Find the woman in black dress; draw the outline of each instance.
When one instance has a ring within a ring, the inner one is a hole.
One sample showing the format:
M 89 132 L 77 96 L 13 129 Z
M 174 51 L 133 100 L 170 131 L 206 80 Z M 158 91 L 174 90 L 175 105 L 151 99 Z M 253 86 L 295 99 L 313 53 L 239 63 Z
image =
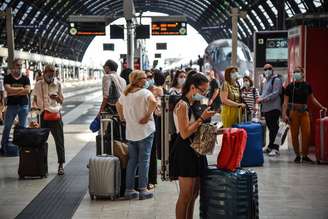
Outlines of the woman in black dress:
M 194 134 L 204 121 L 214 115 L 215 111 L 209 111 L 209 108 L 204 111 L 198 119 L 196 119 L 191 107 L 195 101 L 198 101 L 204 97 L 209 85 L 208 79 L 203 75 L 197 72 L 194 76 L 188 77 L 182 89 L 182 99 L 177 104 L 174 110 L 174 120 L 178 135 L 178 136 L 173 146 L 171 156 L 171 177 L 178 178 L 179 182 L 180 191 L 176 206 L 176 219 L 189 219 L 193 217 L 194 202 L 198 195 L 200 183 L 200 177 L 204 172 L 206 170 L 207 164 L 206 156 L 201 156 L 194 151 L 191 146 L 192 139 Z

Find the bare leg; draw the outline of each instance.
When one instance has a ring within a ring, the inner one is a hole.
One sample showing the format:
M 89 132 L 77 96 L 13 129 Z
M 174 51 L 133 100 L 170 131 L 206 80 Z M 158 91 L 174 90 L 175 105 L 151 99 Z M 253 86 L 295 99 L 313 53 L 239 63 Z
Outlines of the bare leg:
M 193 190 L 194 178 L 188 177 L 179 177 L 179 184 L 180 190 L 179 197 L 176 204 L 176 219 L 186 219 L 188 214 L 188 207 L 191 202 L 193 198 Z
M 187 219 L 193 219 L 193 217 L 195 201 L 197 198 L 199 193 L 200 181 L 199 177 L 193 179 L 193 184 L 192 199 L 188 206 L 187 212 L 188 216 L 187 214 Z

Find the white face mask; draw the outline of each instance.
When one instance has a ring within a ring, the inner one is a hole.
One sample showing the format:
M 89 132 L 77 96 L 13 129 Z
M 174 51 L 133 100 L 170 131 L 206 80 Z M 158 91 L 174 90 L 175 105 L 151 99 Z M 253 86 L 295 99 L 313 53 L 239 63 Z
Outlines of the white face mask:
M 233 80 L 237 80 L 239 77 L 239 73 L 237 72 L 235 72 L 231 74 L 231 79 Z
M 264 76 L 267 78 L 271 78 L 270 77 L 272 74 L 272 70 L 267 70 L 264 72 Z
M 185 78 L 178 78 L 178 83 L 180 86 L 184 86 L 183 85 L 185 82 Z
M 249 88 L 250 86 L 250 82 L 248 81 L 246 81 L 243 83 L 245 88 Z

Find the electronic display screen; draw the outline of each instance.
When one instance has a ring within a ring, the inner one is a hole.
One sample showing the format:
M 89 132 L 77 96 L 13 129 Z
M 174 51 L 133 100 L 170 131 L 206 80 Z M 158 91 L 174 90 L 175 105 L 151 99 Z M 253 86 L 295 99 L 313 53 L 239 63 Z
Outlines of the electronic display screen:
M 78 36 L 95 36 L 106 35 L 105 26 L 105 22 L 71 22 L 69 26 L 69 32 L 71 35 Z
M 153 20 L 152 25 L 152 35 L 187 35 L 187 22 L 174 22 L 170 21 L 164 22 L 165 21 L 158 22 L 154 22 Z
M 266 41 L 266 62 L 280 62 L 288 60 L 288 43 L 286 38 L 268 38 Z

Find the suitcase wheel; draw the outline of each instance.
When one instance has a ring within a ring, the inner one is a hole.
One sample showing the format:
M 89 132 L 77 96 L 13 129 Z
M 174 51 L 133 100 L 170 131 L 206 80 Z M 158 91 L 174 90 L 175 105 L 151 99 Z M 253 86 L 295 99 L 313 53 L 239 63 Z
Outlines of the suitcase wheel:
M 320 160 L 317 160 L 317 164 L 320 164 L 321 163 Z
M 93 200 L 94 200 L 95 196 L 91 194 L 90 195 L 90 199 Z

